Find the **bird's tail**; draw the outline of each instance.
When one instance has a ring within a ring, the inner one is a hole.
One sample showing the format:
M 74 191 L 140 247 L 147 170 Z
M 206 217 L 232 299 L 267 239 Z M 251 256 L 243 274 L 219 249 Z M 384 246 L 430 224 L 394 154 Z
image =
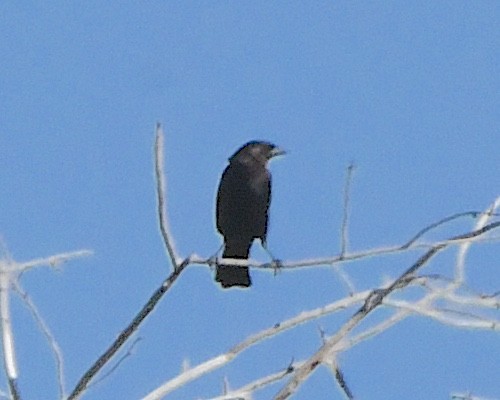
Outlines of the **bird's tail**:
M 251 281 L 248 267 L 233 265 L 221 265 L 217 267 L 215 280 L 220 283 L 223 288 L 229 288 L 233 286 L 248 287 L 251 285 Z M 226 242 L 222 257 L 225 258 L 244 259 L 248 259 L 249 255 L 249 252 L 252 240 L 242 241 Z

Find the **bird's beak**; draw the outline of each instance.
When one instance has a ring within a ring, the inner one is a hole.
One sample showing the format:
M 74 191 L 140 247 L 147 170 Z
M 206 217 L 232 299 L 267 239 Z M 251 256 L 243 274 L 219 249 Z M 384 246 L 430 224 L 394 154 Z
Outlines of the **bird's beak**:
M 285 155 L 286 153 L 286 151 L 281 148 L 277 147 L 274 147 L 271 151 L 269 159 L 276 157 L 277 156 Z

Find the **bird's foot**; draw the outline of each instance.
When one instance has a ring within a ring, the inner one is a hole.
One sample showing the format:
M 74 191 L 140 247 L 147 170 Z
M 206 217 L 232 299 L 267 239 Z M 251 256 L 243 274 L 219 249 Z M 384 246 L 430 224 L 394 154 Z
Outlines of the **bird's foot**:
M 274 271 L 274 276 L 276 276 L 283 266 L 283 264 L 281 260 L 279 259 L 273 259 L 271 265 Z

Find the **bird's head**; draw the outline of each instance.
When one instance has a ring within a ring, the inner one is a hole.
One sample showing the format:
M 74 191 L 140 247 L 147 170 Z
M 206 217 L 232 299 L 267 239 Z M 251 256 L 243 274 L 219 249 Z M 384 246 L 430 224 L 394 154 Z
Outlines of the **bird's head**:
M 255 160 L 264 165 L 271 159 L 277 156 L 287 153 L 282 149 L 275 145 L 269 142 L 265 141 L 250 141 L 244 145 L 239 149 L 230 157 L 229 161 L 244 162 L 248 160 Z

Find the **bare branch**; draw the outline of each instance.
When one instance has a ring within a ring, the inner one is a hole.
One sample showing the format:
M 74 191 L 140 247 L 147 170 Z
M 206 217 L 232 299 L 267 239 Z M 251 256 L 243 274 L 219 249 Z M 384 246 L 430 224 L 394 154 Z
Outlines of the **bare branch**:
M 354 285 L 349 275 L 343 270 L 342 265 L 337 264 L 333 265 L 333 266 L 335 273 L 339 276 L 341 281 L 346 287 L 350 296 L 354 294 L 356 290 Z
M 393 300 L 384 301 L 384 304 L 397 308 L 407 310 L 414 314 L 418 314 L 426 316 L 448 325 L 461 328 L 491 330 L 500 331 L 500 321 L 481 317 L 473 314 L 450 309 L 446 310 L 440 309 L 417 303 Z
M 59 388 L 59 395 L 60 399 L 64 399 L 66 396 L 64 380 L 64 365 L 62 352 L 55 338 L 51 332 L 48 326 L 43 319 L 36 306 L 27 293 L 22 288 L 16 280 L 14 283 L 14 288 L 22 298 L 24 303 L 32 315 L 40 330 L 44 335 L 51 350 L 56 364 L 58 388 Z
M 164 136 L 163 129 L 160 123 L 157 123 L 156 128 L 155 153 L 155 166 L 156 186 L 158 205 L 158 211 L 160 231 L 174 270 L 178 267 L 178 257 L 175 249 L 173 237 L 170 233 L 169 223 L 168 222 L 166 208 L 166 196 L 165 194 L 166 180 L 164 172 Z
M 20 399 L 20 395 L 17 386 L 18 370 L 17 370 L 15 350 L 14 339 L 10 314 L 10 281 L 13 273 L 9 269 L 9 265 L 5 262 L 1 262 L 0 275 L 0 309 L 2 336 L 3 354 L 4 365 L 7 376 L 10 392 L 13 399 Z
M 348 241 L 348 227 L 349 217 L 350 195 L 350 187 L 352 180 L 353 174 L 355 167 L 353 163 L 348 166 L 344 190 L 343 213 L 343 217 L 341 227 L 341 249 L 339 257 L 343 257 L 347 251 Z
M 352 400 L 354 400 L 354 396 L 353 396 L 352 392 L 348 386 L 343 374 L 337 362 L 333 363 L 329 363 L 330 368 L 332 371 L 338 384 L 347 398 L 347 399 Z
M 453 394 L 451 395 L 451 399 L 456 400 L 494 400 L 496 399 L 481 397 L 475 396 L 473 395 L 469 392 L 461 394 Z
M 188 257 L 181 262 L 178 261 L 178 257 L 173 244 L 174 242 L 169 230 L 166 209 L 165 182 L 165 178 L 163 161 L 164 157 L 164 137 L 163 130 L 159 122 L 156 126 L 155 153 L 155 168 L 156 184 L 158 203 L 158 214 L 160 229 L 164 244 L 168 252 L 173 267 L 173 271 L 169 276 L 153 294 L 127 327 L 123 330 L 111 345 L 97 360 L 82 377 L 68 398 L 68 400 L 78 399 L 99 372 L 110 360 L 138 328 L 140 325 L 156 306 L 165 293 L 169 290 L 175 281 L 186 267 L 191 263 L 191 257 Z
M 338 345 L 335 346 L 338 352 L 346 350 L 358 344 L 383 332 L 389 328 L 402 320 L 412 313 L 408 310 L 400 310 L 399 312 L 394 314 L 386 319 L 380 323 L 372 327 L 352 338 L 347 337 L 341 340 Z
M 34 317 L 40 329 L 46 337 L 55 357 L 58 374 L 59 394 L 62 399 L 64 396 L 64 392 L 62 354 L 53 336 L 41 317 L 34 304 L 28 296 L 21 288 L 18 282 L 19 277 L 26 271 L 32 268 L 45 265 L 55 267 L 74 258 L 91 255 L 92 252 L 85 250 L 75 252 L 63 253 L 45 258 L 41 258 L 22 263 L 14 262 L 9 256 L 5 245 L 2 245 L 2 250 L 4 254 L 4 259 L 0 259 L 0 309 L 2 324 L 2 338 L 4 361 L 5 369 L 8 381 L 10 391 L 12 399 L 20 399 L 20 394 L 17 385 L 17 381 L 18 375 L 16 363 L 14 340 L 11 323 L 9 303 L 11 288 L 14 288 L 21 296 Z
M 286 399 L 294 393 L 297 389 L 309 376 L 331 353 L 333 348 L 367 316 L 371 312 L 380 305 L 385 298 L 396 289 L 404 286 L 409 277 L 414 276 L 418 269 L 425 265 L 433 256 L 453 242 L 474 238 L 500 226 L 500 222 L 495 222 L 474 231 L 451 238 L 448 243 L 444 243 L 434 246 L 423 255 L 409 268 L 387 288 L 373 290 L 366 299 L 364 305 L 340 328 L 338 332 L 327 341 L 302 367 L 298 369 L 290 380 L 275 397 L 276 400 L 282 400 Z
M 457 262 L 455 270 L 455 280 L 457 281 L 457 285 L 461 285 L 465 279 L 465 258 L 466 254 L 470 248 L 471 244 L 470 242 L 465 242 L 459 249 L 459 253 L 457 257 Z M 481 228 L 483 229 L 489 220 L 494 214 L 498 207 L 500 207 L 500 197 L 498 197 L 485 213 L 482 213 L 481 216 L 477 222 L 475 228 L 477 230 Z M 467 237 L 467 234 L 463 235 L 463 237 Z
M 21 398 L 19 390 L 17 386 L 17 379 L 10 379 L 9 377 L 8 382 L 8 383 L 10 391 L 12 397 L 10 398 L 13 400 L 21 400 Z
M 163 296 L 172 286 L 181 273 L 189 264 L 189 257 L 179 265 L 153 294 L 128 326 L 123 330 L 112 344 L 98 359 L 83 376 L 77 384 L 68 398 L 68 400 L 78 399 L 88 386 L 90 382 L 109 361 L 130 337 L 138 328 L 143 321 L 153 310 Z
M 302 364 L 299 362 L 297 363 L 292 363 L 286 368 L 282 370 L 264 377 L 258 379 L 238 389 L 230 390 L 225 394 L 215 397 L 209 399 L 211 400 L 229 400 L 250 399 L 252 393 L 269 385 L 281 380 L 294 371 L 298 367 Z
M 410 250 L 429 249 L 440 245 L 455 246 L 470 242 L 479 243 L 500 241 L 500 237 L 496 236 L 480 237 L 457 239 L 452 239 L 427 243 L 422 243 L 414 244 L 408 248 L 404 248 L 399 245 L 369 249 L 347 254 L 342 257 L 338 256 L 292 261 L 284 261 L 280 263 L 280 270 L 310 267 L 314 267 L 322 265 L 333 265 L 343 263 L 352 262 L 358 260 L 386 255 L 391 255 L 406 252 Z M 216 261 L 213 257 L 209 258 L 205 258 L 195 254 L 191 256 L 191 264 L 214 266 L 215 264 L 222 265 L 235 265 L 246 266 L 250 268 L 275 269 L 276 267 L 275 263 L 264 262 L 264 263 L 255 260 L 227 259 L 220 259 Z
M 475 218 L 485 213 L 477 211 L 470 211 L 466 212 L 462 212 L 444 218 L 440 220 L 429 225 L 421 230 L 405 244 L 401 248 L 408 248 L 418 240 L 418 239 L 431 230 L 437 227 L 453 220 L 461 218 L 467 216 Z
M 57 267 L 66 262 L 76 258 L 89 256 L 93 254 L 93 252 L 89 250 L 80 250 L 78 251 L 58 254 L 45 258 L 40 258 L 36 259 L 23 263 L 15 263 L 11 270 L 13 271 L 22 272 L 35 267 L 44 266 Z
M 186 370 L 176 377 L 166 382 L 161 386 L 144 397 L 143 400 L 157 400 L 177 389 L 189 382 L 198 378 L 229 363 L 238 355 L 247 349 L 256 344 L 289 329 L 325 315 L 344 309 L 360 302 L 368 295 L 369 291 L 365 291 L 335 302 L 327 306 L 315 309 L 307 312 L 303 312 L 296 316 L 283 322 L 275 324 L 274 326 L 252 335 L 242 342 L 233 347 L 226 353 L 215 357 L 196 366 Z
M 104 374 L 98 379 L 96 380 L 92 383 L 88 385 L 88 387 L 92 387 L 97 385 L 108 377 L 114 372 L 115 372 L 122 363 L 129 357 L 133 354 L 134 349 L 137 344 L 141 339 L 140 337 L 139 337 L 134 340 L 125 354 Z

